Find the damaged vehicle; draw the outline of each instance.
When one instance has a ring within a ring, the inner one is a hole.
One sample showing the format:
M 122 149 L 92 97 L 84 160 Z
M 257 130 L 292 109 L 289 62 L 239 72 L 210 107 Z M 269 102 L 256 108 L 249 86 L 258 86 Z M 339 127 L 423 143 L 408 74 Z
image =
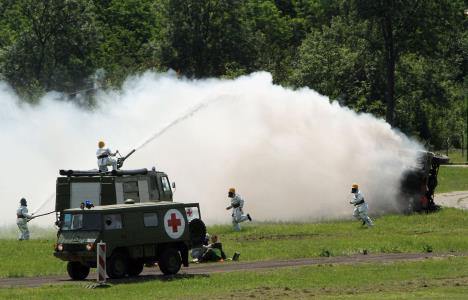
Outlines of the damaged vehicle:
M 438 210 L 440 208 L 434 201 L 434 195 L 438 182 L 437 178 L 440 166 L 440 165 L 449 163 L 449 158 L 443 155 L 435 154 L 431 152 L 423 151 L 419 151 L 417 158 L 416 165 L 406 170 L 402 175 L 400 183 L 400 192 L 399 203 L 401 211 L 406 213 L 415 212 L 429 212 Z

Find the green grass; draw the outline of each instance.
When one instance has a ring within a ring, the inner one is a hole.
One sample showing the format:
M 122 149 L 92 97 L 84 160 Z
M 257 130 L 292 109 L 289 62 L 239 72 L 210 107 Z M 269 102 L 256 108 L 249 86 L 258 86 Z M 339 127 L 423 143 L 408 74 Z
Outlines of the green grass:
M 87 289 L 82 285 L 51 286 L 36 288 L 14 288 L 0 289 L 0 299 L 164 299 L 247 299 L 251 298 L 262 299 L 305 299 L 309 298 L 334 299 L 458 299 L 465 299 L 468 292 L 468 257 L 454 257 L 441 259 L 430 259 L 418 262 L 380 263 L 349 265 L 322 265 L 261 271 L 222 273 L 208 275 L 178 276 L 168 280 L 156 279 L 138 283 L 117 284 L 107 289 Z
M 468 190 L 468 168 L 463 167 L 459 167 L 441 166 L 439 170 L 438 179 L 438 185 L 436 189 L 436 193 L 443 193 L 447 192 Z
M 365 249 L 370 253 L 409 252 L 418 253 L 425 252 L 431 249 L 435 252 L 468 252 L 468 239 L 459 237 L 468 236 L 468 211 L 453 209 L 444 209 L 437 213 L 431 214 L 417 214 L 409 216 L 397 215 L 384 216 L 377 219 L 375 228 L 369 229 L 362 227 L 358 221 L 347 221 L 320 223 L 249 224 L 243 227 L 243 232 L 233 232 L 230 226 L 213 226 L 208 228 L 209 233 L 220 235 L 225 250 L 230 257 L 236 251 L 240 252 L 242 261 L 284 259 L 320 256 L 327 252 L 333 255 L 349 255 L 361 253 Z M 66 274 L 65 263 L 52 256 L 54 239 L 34 240 L 21 242 L 14 240 L 3 240 L 0 249 L 0 277 L 9 277 Z
M 22 277 L 26 276 L 31 277 L 38 276 L 62 274 L 66 274 L 66 264 L 60 261 L 53 256 L 53 251 L 55 240 L 49 239 L 41 239 L 37 240 L 22 241 L 12 240 L 1 240 L 0 255 L 0 277 Z
M 468 235 L 468 212 L 454 209 L 444 209 L 436 214 L 419 214 L 410 216 L 394 215 L 384 216 L 376 220 L 376 227 L 369 229 L 362 227 L 357 221 L 346 221 L 315 224 L 267 224 L 244 226 L 243 232 L 233 232 L 229 226 L 216 226 L 209 229 L 211 233 L 216 233 L 221 236 L 226 249 L 230 254 L 234 251 L 240 251 L 242 260 L 252 260 L 287 259 L 320 256 L 327 251 L 332 255 L 350 255 L 360 253 L 365 249 L 371 253 L 406 252 L 424 252 L 431 247 L 434 252 L 468 251 L 468 239 L 459 239 L 459 237 Z

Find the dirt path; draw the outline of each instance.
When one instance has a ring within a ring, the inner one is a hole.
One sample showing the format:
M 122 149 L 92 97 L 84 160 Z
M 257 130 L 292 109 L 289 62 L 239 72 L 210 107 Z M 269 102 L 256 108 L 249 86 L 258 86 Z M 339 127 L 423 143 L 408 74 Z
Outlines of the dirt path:
M 175 278 L 207 277 L 209 274 L 250 270 L 261 270 L 288 267 L 294 267 L 318 265 L 329 264 L 345 264 L 368 263 L 379 263 L 405 261 L 416 261 L 434 258 L 440 258 L 458 256 L 468 256 L 468 253 L 453 253 L 449 254 L 423 253 L 416 253 L 412 254 L 404 253 L 398 253 L 394 254 L 386 254 L 364 255 L 325 257 L 296 259 L 292 260 L 267 261 L 251 262 L 230 262 L 203 264 L 191 264 L 189 268 L 183 268 Z M 86 281 L 71 281 L 68 276 L 54 276 L 34 277 L 10 278 L 0 279 L 0 288 L 11 287 L 36 287 L 44 285 L 59 284 L 76 284 L 89 285 L 94 282 L 95 274 L 91 273 Z M 173 279 L 174 277 L 163 276 L 157 267 L 155 268 L 145 268 L 144 272 L 140 276 L 131 278 L 108 280 L 112 284 L 149 281 L 150 280 L 162 280 Z
M 458 191 L 460 192 L 455 192 L 436 194 L 434 199 L 435 203 L 441 205 L 441 206 L 459 208 L 464 209 L 468 209 L 468 191 Z

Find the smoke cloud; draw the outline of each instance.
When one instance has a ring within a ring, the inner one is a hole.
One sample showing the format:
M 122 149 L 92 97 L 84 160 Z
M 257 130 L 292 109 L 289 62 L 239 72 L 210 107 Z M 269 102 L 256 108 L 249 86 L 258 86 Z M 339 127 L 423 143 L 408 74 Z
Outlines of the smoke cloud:
M 125 153 L 136 147 L 142 146 L 126 163 L 125 168 L 155 167 L 166 172 L 171 180 L 177 182 L 175 202 L 200 202 L 203 219 L 210 224 L 230 222 L 230 213 L 224 209 L 229 205 L 227 189 L 234 186 L 246 201 L 244 209 L 257 221 L 314 221 L 328 219 L 351 218 L 353 207 L 349 204 L 351 183 L 358 182 L 369 204 L 371 214 L 395 211 L 397 206 L 395 202 L 400 175 L 415 159 L 414 150 L 420 149 L 419 145 L 392 129 L 387 123 L 368 114 L 358 114 L 309 89 L 291 90 L 273 84 L 270 73 L 260 72 L 232 80 L 211 79 L 205 80 L 190 80 L 176 77 L 173 73 L 158 74 L 150 73 L 128 79 L 120 91 L 97 91 L 98 105 L 93 111 L 80 108 L 57 93 L 49 93 L 35 106 L 23 103 L 5 83 L 0 83 L 0 129 L 2 178 L 0 185 L 2 208 L 0 212 L 0 225 L 12 225 L 15 221 L 15 211 L 21 197 L 27 197 L 30 211 L 48 212 L 54 209 L 54 201 L 46 201 L 55 190 L 55 181 L 59 169 L 89 170 L 97 168 L 95 154 L 98 140 L 103 139 L 111 149 Z M 33 220 L 34 224 L 50 225 L 55 220 L 53 215 Z

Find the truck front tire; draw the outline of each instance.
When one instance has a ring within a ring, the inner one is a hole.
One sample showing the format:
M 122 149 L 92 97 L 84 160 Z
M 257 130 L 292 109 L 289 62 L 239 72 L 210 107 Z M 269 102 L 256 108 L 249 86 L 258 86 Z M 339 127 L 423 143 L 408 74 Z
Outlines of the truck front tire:
M 67 267 L 67 271 L 71 279 L 76 280 L 83 280 L 88 276 L 90 271 L 90 267 L 83 265 L 79 262 L 68 262 Z

